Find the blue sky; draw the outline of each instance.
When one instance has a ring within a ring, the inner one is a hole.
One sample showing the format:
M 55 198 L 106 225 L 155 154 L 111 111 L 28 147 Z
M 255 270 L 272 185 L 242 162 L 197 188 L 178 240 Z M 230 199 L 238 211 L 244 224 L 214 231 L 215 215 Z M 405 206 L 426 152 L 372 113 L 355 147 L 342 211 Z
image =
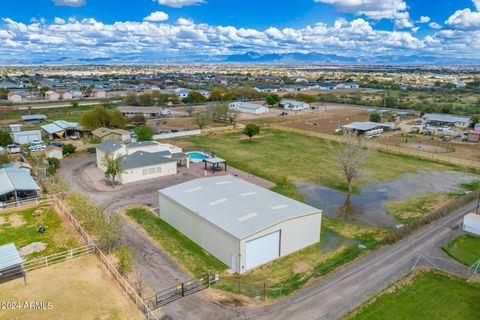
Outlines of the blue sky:
M 288 0 L 281 1 L 263 0 L 45 0 L 1 0 L 0 8 L 0 63 L 54 59 L 66 56 L 73 58 L 109 58 L 118 59 L 122 56 L 134 56 L 138 59 L 158 61 L 165 57 L 200 55 L 217 56 L 253 51 L 263 53 L 315 52 L 364 57 L 370 55 L 420 55 L 454 56 L 460 58 L 480 58 L 480 0 Z

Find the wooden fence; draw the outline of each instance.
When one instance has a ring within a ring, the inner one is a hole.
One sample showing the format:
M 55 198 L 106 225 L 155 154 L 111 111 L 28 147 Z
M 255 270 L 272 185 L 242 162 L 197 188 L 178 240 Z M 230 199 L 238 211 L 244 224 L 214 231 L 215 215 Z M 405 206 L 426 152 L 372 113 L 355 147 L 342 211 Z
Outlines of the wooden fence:
M 25 271 L 32 271 L 41 268 L 76 258 L 90 253 L 94 252 L 95 248 L 89 245 L 79 247 L 47 256 L 27 261 L 23 265 Z
M 133 288 L 126 278 L 121 275 L 116 268 L 98 246 L 94 242 L 90 236 L 70 212 L 66 206 L 54 195 L 48 197 L 72 224 L 75 228 L 82 236 L 86 240 L 88 244 L 87 246 L 93 248 L 92 249 L 117 281 L 123 289 L 134 302 L 141 311 L 146 315 L 147 319 L 159 320 L 142 298 L 138 295 L 137 291 Z
M 437 153 L 432 153 L 405 148 L 369 141 L 365 139 L 363 143 L 366 147 L 377 150 L 379 150 L 390 153 L 416 157 L 421 159 L 439 162 L 465 168 L 480 170 L 480 161 L 471 160 L 458 158 Z M 347 137 L 328 134 L 293 128 L 283 126 L 274 124 L 269 124 L 268 127 L 273 129 L 300 134 L 312 137 L 320 138 L 325 140 L 337 142 L 345 142 Z

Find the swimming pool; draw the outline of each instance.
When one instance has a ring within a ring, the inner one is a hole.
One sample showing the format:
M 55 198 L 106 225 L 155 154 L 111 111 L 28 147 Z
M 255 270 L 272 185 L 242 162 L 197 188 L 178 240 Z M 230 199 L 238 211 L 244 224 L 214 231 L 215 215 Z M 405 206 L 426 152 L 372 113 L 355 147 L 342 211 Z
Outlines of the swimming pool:
M 205 159 L 209 158 L 211 157 L 207 154 L 203 152 L 197 151 L 193 151 L 191 152 L 187 152 L 187 153 L 189 156 L 191 161 L 195 163 L 201 162 Z

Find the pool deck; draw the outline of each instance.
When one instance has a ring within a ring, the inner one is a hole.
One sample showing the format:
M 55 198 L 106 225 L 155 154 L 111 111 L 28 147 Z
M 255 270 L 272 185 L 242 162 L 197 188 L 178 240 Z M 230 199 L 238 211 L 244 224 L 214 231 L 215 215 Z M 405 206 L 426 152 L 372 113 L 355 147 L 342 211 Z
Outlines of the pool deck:
M 178 174 L 188 174 L 193 176 L 196 178 L 219 176 L 230 175 L 235 176 L 251 183 L 255 184 L 264 188 L 270 189 L 276 186 L 275 183 L 262 178 L 256 176 L 244 171 L 231 167 L 227 165 L 227 171 L 218 171 L 214 172 L 211 170 L 205 171 L 204 163 L 194 163 L 190 164 L 190 168 L 182 167 L 178 167 Z

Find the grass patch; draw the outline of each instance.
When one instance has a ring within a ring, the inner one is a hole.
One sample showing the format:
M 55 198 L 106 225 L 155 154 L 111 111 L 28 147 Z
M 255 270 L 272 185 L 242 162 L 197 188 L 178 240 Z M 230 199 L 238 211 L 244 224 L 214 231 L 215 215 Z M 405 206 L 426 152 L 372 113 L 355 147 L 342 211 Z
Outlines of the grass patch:
M 442 249 L 446 252 L 452 257 L 458 261 L 468 266 L 472 265 L 480 259 L 480 238 L 470 235 L 466 234 L 462 234 L 453 240 L 444 245 Z
M 385 202 L 385 205 L 387 213 L 403 223 L 407 223 L 432 212 L 432 211 L 441 207 L 451 199 L 459 196 L 460 195 L 442 192 L 432 192 L 423 194 L 410 198 L 402 200 Z
M 225 265 L 213 256 L 208 253 L 199 246 L 177 230 L 152 213 L 142 208 L 127 209 L 127 215 L 144 228 L 150 236 L 156 240 L 164 250 L 195 277 L 201 276 L 207 273 L 221 273 L 227 269 Z
M 263 129 L 261 134 L 249 142 L 241 132 L 235 132 L 206 136 L 197 136 L 179 139 L 187 144 L 186 148 L 192 150 L 196 149 L 214 151 L 216 155 L 228 159 L 230 164 L 238 169 L 243 170 L 280 184 L 285 176 L 291 181 L 319 184 L 342 191 L 346 189 L 340 165 L 333 157 L 326 141 L 318 138 L 276 130 Z M 363 179 L 355 182 L 355 188 L 363 186 L 370 182 L 392 180 L 407 172 L 453 170 L 453 167 L 407 156 L 395 155 L 378 151 L 373 153 L 361 169 L 367 173 Z M 279 186 L 275 191 L 294 198 L 298 197 L 296 189 L 292 186 Z
M 468 183 L 464 183 L 460 184 L 460 187 L 465 190 L 468 191 L 474 191 L 480 189 L 480 180 L 475 180 L 473 181 Z
M 26 259 L 31 259 L 36 257 L 45 256 L 77 247 L 81 245 L 78 237 L 70 229 L 65 226 L 66 222 L 63 221 L 52 207 L 48 205 L 44 205 L 22 211 L 5 214 L 0 214 L 0 245 L 2 245 L 13 242 L 18 249 L 31 243 L 36 242 L 44 242 L 47 246 L 43 251 L 30 254 Z M 44 234 L 37 232 L 37 228 L 44 224 L 47 228 Z M 35 212 L 40 213 L 38 216 L 34 216 Z
M 347 319 L 356 320 L 382 320 L 386 319 L 393 320 L 438 319 L 461 320 L 477 320 L 480 313 L 480 305 L 477 300 L 480 296 L 480 284 L 472 282 L 470 283 L 462 279 L 449 277 L 437 272 L 426 272 L 417 275 L 412 279 L 406 279 L 400 284 L 388 289 L 371 303 L 363 307 L 356 313 L 347 317 Z

